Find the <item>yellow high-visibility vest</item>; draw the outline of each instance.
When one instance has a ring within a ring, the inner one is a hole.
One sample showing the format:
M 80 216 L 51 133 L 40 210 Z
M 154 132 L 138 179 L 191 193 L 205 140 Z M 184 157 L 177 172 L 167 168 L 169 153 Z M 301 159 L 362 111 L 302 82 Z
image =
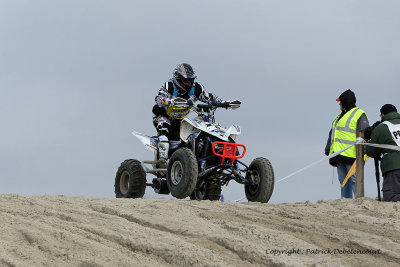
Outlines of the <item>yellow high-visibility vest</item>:
M 355 144 L 357 137 L 356 133 L 357 129 L 357 123 L 362 114 L 366 112 L 356 107 L 345 113 L 345 115 L 338 121 L 340 114 L 336 116 L 332 124 L 331 142 L 330 153 L 331 154 L 335 152 L 345 148 L 351 145 Z M 346 150 L 339 154 L 347 157 L 356 158 L 356 149 L 354 145 L 352 148 Z

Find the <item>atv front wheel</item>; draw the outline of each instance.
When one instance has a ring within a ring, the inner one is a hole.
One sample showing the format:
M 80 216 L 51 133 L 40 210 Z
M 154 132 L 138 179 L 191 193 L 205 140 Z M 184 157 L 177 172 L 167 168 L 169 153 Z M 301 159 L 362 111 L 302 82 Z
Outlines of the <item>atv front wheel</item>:
M 180 199 L 188 197 L 193 191 L 195 187 L 197 182 L 198 172 L 198 167 L 196 158 L 194 154 L 190 149 L 186 148 L 180 148 L 173 153 L 168 163 L 167 174 L 167 185 L 172 195 L 173 196 Z
M 144 196 L 146 185 L 146 175 L 140 162 L 131 158 L 130 160 L 126 160 L 122 162 L 116 174 L 115 181 L 115 190 L 116 198 L 140 198 Z
M 246 197 L 249 202 L 258 202 L 267 203 L 269 200 L 272 194 L 274 186 L 274 174 L 273 169 L 269 160 L 260 157 L 253 160 L 249 167 L 249 168 L 246 174 L 246 180 L 253 181 L 253 185 L 245 185 L 245 191 Z

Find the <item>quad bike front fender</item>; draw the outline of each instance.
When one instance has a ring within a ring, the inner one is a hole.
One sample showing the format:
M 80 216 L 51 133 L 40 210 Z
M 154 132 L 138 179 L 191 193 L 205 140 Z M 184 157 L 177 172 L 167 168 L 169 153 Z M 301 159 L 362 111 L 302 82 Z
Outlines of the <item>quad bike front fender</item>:
M 199 130 L 206 133 L 216 137 L 223 141 L 229 141 L 229 137 L 235 139 L 237 134 L 238 136 L 241 132 L 241 128 L 237 125 L 233 125 L 227 129 L 224 128 L 217 124 L 212 124 L 208 122 L 201 121 L 197 119 L 192 119 L 186 118 L 181 122 L 180 135 L 181 139 L 185 142 L 187 142 L 189 136 L 194 132 Z

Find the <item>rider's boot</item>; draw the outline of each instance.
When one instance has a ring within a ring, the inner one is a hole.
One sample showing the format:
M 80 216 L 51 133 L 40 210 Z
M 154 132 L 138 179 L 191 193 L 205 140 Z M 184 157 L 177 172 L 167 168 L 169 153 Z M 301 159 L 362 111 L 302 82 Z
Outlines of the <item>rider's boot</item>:
M 165 137 L 165 136 L 161 136 L 159 137 L 158 148 L 160 168 L 166 168 L 166 164 L 168 157 L 169 147 L 169 143 L 168 138 Z

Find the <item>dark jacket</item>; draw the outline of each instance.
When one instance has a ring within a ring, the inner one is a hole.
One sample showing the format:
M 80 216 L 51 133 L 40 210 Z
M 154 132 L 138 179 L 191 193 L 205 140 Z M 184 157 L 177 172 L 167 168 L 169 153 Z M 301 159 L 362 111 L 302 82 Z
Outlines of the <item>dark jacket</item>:
M 367 146 L 366 151 L 367 155 L 374 158 L 379 158 L 383 154 L 381 165 L 382 174 L 384 175 L 388 172 L 394 170 L 400 170 L 400 151 L 379 148 Z M 388 128 L 385 124 L 380 124 L 373 130 L 371 136 L 370 143 L 396 145 Z M 392 112 L 387 114 L 383 117 L 382 121 L 388 121 L 394 124 L 400 124 L 400 114 L 396 112 Z

